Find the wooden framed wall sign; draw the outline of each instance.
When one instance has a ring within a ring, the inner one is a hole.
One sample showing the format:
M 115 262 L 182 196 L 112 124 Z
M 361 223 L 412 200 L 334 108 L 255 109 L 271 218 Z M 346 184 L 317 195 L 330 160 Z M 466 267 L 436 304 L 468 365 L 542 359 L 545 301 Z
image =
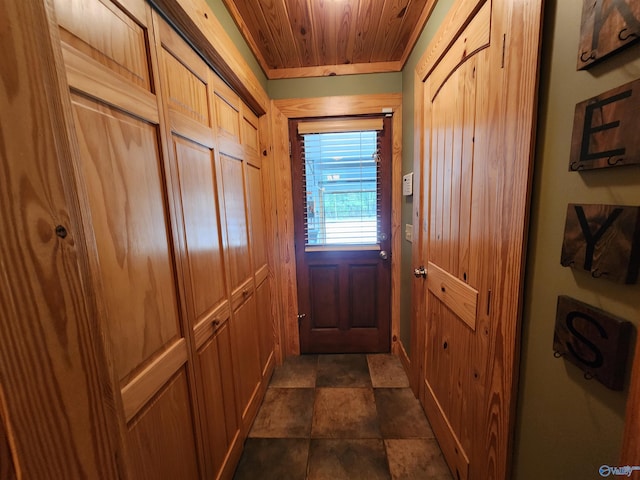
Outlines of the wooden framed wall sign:
M 577 70 L 587 69 L 601 60 L 613 54 L 617 51 L 636 42 L 640 39 L 640 3 L 636 0 L 583 0 L 583 5 L 580 40 L 577 64 Z
M 640 115 L 640 79 L 629 83 L 606 92 L 577 104 L 575 110 L 569 166 L 570 171 L 594 169 L 635 164 L 640 164 L 640 136 L 638 130 Z
M 595 378 L 610 389 L 617 390 L 623 390 L 626 367 L 628 360 L 629 346 L 633 325 L 629 322 L 618 318 L 567 296 L 558 296 L 553 346 L 556 356 L 561 356 L 575 365 L 583 371 L 587 377 Z
M 568 204 L 561 258 L 561 264 L 566 267 L 589 271 L 594 278 L 605 278 L 618 283 L 633 284 L 637 282 L 640 263 L 640 206 L 591 205 Z

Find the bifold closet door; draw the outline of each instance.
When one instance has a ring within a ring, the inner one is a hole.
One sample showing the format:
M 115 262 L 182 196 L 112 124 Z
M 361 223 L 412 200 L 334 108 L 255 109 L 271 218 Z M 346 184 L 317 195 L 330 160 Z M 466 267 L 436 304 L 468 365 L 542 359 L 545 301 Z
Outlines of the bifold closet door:
M 242 446 L 238 417 L 238 406 L 231 348 L 229 291 L 225 254 L 226 234 L 218 197 L 220 172 L 220 166 L 216 150 L 213 89 L 210 83 L 213 73 L 191 48 L 160 17 L 155 17 L 160 41 L 158 48 L 160 59 L 161 85 L 167 107 L 172 147 L 172 158 L 175 163 L 179 182 L 174 193 L 179 204 L 184 243 L 180 250 L 185 281 L 188 325 L 192 332 L 195 345 L 196 384 L 203 434 L 203 458 L 207 478 L 230 477 L 237 462 Z
M 151 30 L 152 16 L 150 7 L 142 1 L 130 0 L 122 4 L 95 0 L 54 0 L 55 12 L 59 22 L 67 78 L 70 88 L 79 154 L 77 169 L 84 188 L 80 202 L 91 222 L 90 247 L 95 290 L 102 310 L 102 327 L 115 381 L 120 389 L 120 411 L 125 427 L 125 452 L 131 478 L 142 479 L 172 478 L 195 479 L 200 477 L 195 413 L 191 403 L 193 374 L 183 325 L 185 310 L 180 298 L 183 285 L 173 256 L 177 229 L 170 216 L 174 209 L 172 176 L 161 125 L 163 112 L 159 109 L 156 56 Z

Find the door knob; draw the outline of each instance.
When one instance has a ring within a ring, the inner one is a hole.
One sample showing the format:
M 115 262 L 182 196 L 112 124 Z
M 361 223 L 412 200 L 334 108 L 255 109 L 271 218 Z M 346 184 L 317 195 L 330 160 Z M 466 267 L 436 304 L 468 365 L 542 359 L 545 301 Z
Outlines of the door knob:
M 427 276 L 427 272 L 424 266 L 421 266 L 414 269 L 414 276 L 417 278 L 426 278 Z
M 383 250 L 379 252 L 379 257 L 384 260 L 386 260 L 388 259 L 388 255 L 387 251 Z

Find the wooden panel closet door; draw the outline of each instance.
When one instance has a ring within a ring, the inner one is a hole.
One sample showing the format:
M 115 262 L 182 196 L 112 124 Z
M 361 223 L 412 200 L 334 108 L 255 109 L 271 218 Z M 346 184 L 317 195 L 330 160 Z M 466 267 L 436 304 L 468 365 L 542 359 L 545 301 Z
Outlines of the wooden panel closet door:
M 267 233 L 265 211 L 265 195 L 263 183 L 262 157 L 259 151 L 260 142 L 257 117 L 243 105 L 242 118 L 241 141 L 245 157 L 245 189 L 247 197 L 248 222 L 253 269 L 256 288 L 256 296 L 257 308 L 255 322 L 258 333 L 260 361 L 260 366 L 263 378 L 269 375 L 270 370 L 275 364 L 275 356 L 274 324 L 271 306 L 271 290 L 269 282 L 269 271 L 267 249 Z
M 218 197 L 220 169 L 215 140 L 213 111 L 210 107 L 213 102 L 212 71 L 166 22 L 155 16 L 160 41 L 158 46 L 163 91 L 168 112 L 173 158 L 179 178 L 179 188 L 175 189 L 176 200 L 180 207 L 184 243 L 182 248 L 188 321 L 194 340 L 197 378 L 196 387 L 202 420 L 203 459 L 207 478 L 230 478 L 241 453 L 242 444 L 232 362 L 230 328 L 229 278 L 224 257 L 224 238 Z
M 249 202 L 247 189 L 247 155 L 254 157 L 258 154 L 247 153 L 242 144 L 243 112 L 244 107 L 235 93 L 218 78 L 215 77 L 212 109 L 215 113 L 220 165 L 220 199 L 224 212 L 232 309 L 230 331 L 238 396 L 238 407 L 244 432 L 248 432 L 258 407 L 262 383 L 262 374 L 257 322 L 254 269 L 250 239 L 251 218 L 249 214 Z
M 174 478 L 195 479 L 201 477 L 197 452 L 197 414 L 190 403 L 193 374 L 184 327 L 185 311 L 181 301 L 182 281 L 175 267 L 174 248 L 177 226 L 170 216 L 175 208 L 171 194 L 173 176 L 165 146 L 158 95 L 156 55 L 153 41 L 151 8 L 141 0 L 114 3 L 96 0 L 56 0 L 54 4 L 59 21 L 63 52 L 72 103 L 79 155 L 77 168 L 84 188 L 81 203 L 91 223 L 92 265 L 95 288 L 102 310 L 101 320 L 115 381 L 121 392 L 121 411 L 127 461 L 131 478 Z
M 455 479 L 508 479 L 517 384 L 518 339 L 533 137 L 541 11 L 541 1 L 459 0 L 417 67 L 421 114 L 422 150 L 415 169 L 420 172 L 421 200 L 416 205 L 421 227 L 414 257 L 427 271 L 426 280 L 417 280 L 416 319 L 425 335 L 421 342 L 421 399 Z

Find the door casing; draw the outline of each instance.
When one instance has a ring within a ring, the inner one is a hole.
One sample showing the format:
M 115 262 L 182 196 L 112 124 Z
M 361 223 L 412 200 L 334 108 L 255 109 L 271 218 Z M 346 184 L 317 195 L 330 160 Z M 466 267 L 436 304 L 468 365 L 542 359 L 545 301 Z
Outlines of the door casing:
M 294 242 L 291 171 L 289 156 L 289 140 L 288 125 L 289 119 L 313 117 L 331 117 L 355 115 L 378 114 L 385 108 L 389 108 L 393 111 L 392 136 L 392 175 L 391 250 L 400 253 L 401 197 L 402 165 L 402 94 L 375 94 L 367 95 L 343 96 L 277 100 L 272 101 L 272 134 L 274 139 L 274 169 L 280 173 L 276 181 L 277 226 L 281 236 L 278 240 L 279 256 L 281 260 L 277 273 L 279 289 L 282 295 L 282 323 L 279 327 L 282 334 L 283 356 L 298 355 L 300 351 L 298 332 L 298 303 L 296 285 L 296 270 Z M 391 260 L 391 351 L 406 359 L 406 354 L 400 340 L 400 256 L 396 254 Z

